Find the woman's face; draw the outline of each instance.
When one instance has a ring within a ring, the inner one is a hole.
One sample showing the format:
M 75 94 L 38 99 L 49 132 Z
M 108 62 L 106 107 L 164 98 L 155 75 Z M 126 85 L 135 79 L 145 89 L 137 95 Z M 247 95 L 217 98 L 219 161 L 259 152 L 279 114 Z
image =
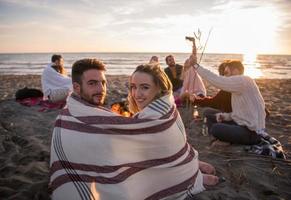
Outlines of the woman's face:
M 132 75 L 131 79 L 130 88 L 131 94 L 139 109 L 140 110 L 144 109 L 145 107 L 153 101 L 160 91 L 160 88 L 154 83 L 153 78 L 152 76 L 146 73 L 140 72 L 136 72 Z

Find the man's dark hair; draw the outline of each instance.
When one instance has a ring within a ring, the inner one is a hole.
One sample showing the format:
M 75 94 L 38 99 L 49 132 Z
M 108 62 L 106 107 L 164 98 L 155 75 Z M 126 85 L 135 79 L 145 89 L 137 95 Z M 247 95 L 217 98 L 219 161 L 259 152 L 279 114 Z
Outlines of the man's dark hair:
M 235 69 L 238 69 L 241 75 L 242 74 L 244 73 L 244 66 L 241 61 L 237 60 L 231 60 L 229 61 L 228 61 L 226 65 L 231 71 Z
M 169 56 L 166 56 L 165 60 L 167 64 L 169 58 L 174 56 L 172 55 L 168 55 Z
M 72 74 L 71 72 L 72 78 L 72 82 L 76 82 L 80 84 L 81 84 L 81 79 L 84 72 L 88 70 L 93 69 L 99 70 L 106 71 L 106 68 L 104 64 L 100 61 L 96 59 L 92 59 L 86 58 L 87 59 L 82 59 L 75 62 L 72 67 Z
M 62 59 L 62 56 L 57 54 L 54 54 L 51 58 L 51 62 L 54 62 Z
M 224 60 L 218 67 L 218 71 L 220 76 L 224 76 L 225 66 L 226 68 L 227 64 L 232 60 Z

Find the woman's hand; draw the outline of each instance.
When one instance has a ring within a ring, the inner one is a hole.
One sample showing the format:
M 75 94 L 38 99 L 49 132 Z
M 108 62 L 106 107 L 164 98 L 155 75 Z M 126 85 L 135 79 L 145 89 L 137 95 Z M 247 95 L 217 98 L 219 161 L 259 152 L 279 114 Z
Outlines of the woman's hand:
M 187 62 L 187 66 L 194 66 L 192 65 L 197 64 L 197 50 L 195 42 L 195 39 L 193 39 L 192 53 L 188 59 L 186 60 L 185 65 Z
M 197 64 L 197 56 L 192 54 L 192 56 L 191 54 L 188 60 L 188 64 L 191 66 L 195 66 L 193 65 Z

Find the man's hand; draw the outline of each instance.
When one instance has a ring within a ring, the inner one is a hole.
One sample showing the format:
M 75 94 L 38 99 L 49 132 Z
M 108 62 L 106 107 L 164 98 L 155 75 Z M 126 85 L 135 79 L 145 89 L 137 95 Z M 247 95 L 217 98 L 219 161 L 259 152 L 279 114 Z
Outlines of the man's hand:
M 223 117 L 223 113 L 217 113 L 216 116 L 216 121 L 220 123 L 224 120 Z
M 194 93 L 192 93 L 191 95 L 190 93 L 189 99 L 190 97 L 190 101 L 194 102 L 197 98 L 199 100 L 204 99 L 200 97 Z
M 232 120 L 231 117 L 230 113 L 216 113 L 216 121 L 220 123 L 223 121 L 231 121 Z

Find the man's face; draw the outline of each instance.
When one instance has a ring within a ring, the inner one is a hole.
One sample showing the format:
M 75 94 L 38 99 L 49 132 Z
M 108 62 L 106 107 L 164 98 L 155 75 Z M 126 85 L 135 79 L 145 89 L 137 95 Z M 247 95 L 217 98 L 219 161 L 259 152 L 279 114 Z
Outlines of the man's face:
M 74 85 L 74 91 L 84 100 L 90 103 L 91 104 L 99 106 L 104 104 L 104 102 L 106 94 L 106 80 L 105 75 L 103 70 L 90 69 L 90 70 L 85 71 L 82 76 L 81 83 L 82 81 L 81 85 L 75 82 Z
M 228 78 L 228 76 L 241 75 L 240 71 L 239 70 L 235 68 L 232 70 L 227 66 L 226 65 L 224 72 L 224 76 L 227 76 Z
M 175 61 L 174 57 L 173 56 L 169 56 L 167 59 L 167 61 L 166 61 L 168 66 L 174 66 L 176 64 Z

